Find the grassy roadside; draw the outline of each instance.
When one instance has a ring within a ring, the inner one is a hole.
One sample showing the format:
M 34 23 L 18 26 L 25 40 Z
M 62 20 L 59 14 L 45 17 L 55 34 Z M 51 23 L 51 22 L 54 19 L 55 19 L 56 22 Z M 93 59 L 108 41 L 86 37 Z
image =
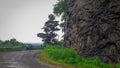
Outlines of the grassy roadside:
M 35 56 L 41 61 L 51 64 L 61 66 L 64 68 L 113 68 L 113 65 L 109 64 L 102 63 L 97 57 L 91 58 L 85 58 L 77 55 L 74 50 L 73 50 L 69 48 L 65 48 L 61 46 L 55 45 L 57 46 L 53 46 L 47 45 L 49 46 L 46 46 L 44 50 L 40 53 Z M 117 67 L 120 68 L 120 64 L 117 64 Z
M 64 68 L 77 68 L 75 66 L 63 63 L 58 62 L 50 58 L 49 55 L 48 56 L 44 50 L 43 51 L 37 54 L 36 56 L 39 60 L 49 64 L 53 65 Z
M 24 48 L 19 47 L 21 48 L 14 48 L 6 49 L 0 48 L 0 52 L 9 52 L 18 51 L 22 51 L 26 50 L 25 46 Z
M 19 51 L 23 51 L 27 50 L 27 46 L 24 45 L 23 47 L 15 48 L 0 48 L 0 52 L 6 52 Z M 31 46 L 33 47 L 29 50 L 38 50 L 43 49 L 43 47 L 37 46 Z

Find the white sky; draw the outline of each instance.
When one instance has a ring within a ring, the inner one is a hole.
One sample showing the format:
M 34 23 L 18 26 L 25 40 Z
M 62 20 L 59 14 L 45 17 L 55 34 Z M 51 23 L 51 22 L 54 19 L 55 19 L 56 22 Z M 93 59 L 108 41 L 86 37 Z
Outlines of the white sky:
M 37 37 L 36 33 L 42 32 L 41 28 L 42 28 L 44 24 L 48 19 L 48 15 L 53 12 L 53 5 L 58 1 L 56 0 L 0 0 L 0 39 L 4 41 L 4 40 L 8 40 L 12 38 L 16 38 L 18 41 L 25 42 L 41 42 L 41 39 Z M 61 34 L 60 32 L 59 34 Z

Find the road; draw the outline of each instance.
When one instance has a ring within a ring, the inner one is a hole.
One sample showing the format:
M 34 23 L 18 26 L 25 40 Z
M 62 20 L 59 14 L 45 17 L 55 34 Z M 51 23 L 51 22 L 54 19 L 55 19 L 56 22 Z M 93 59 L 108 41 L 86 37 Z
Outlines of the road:
M 51 65 L 49 65 L 39 61 L 35 58 L 35 54 L 41 51 L 39 50 L 31 50 L 29 51 L 22 51 L 12 52 L 8 52 L 0 53 L 0 68 L 58 68 L 56 67 L 55 67 Z

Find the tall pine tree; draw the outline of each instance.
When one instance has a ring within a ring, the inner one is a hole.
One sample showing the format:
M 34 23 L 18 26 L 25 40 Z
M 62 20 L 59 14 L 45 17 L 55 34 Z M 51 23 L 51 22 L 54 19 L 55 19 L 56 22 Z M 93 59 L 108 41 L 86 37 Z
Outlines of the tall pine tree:
M 58 24 L 59 22 L 55 20 L 55 16 L 52 14 L 51 14 L 47 17 L 50 19 L 46 22 L 45 23 L 43 28 L 42 28 L 44 32 L 45 33 L 38 33 L 37 36 L 43 39 L 41 40 L 45 43 L 49 44 L 53 44 L 57 43 L 58 40 L 56 39 L 57 33 L 56 35 L 55 31 L 59 31 L 60 29 L 56 26 L 60 25 Z

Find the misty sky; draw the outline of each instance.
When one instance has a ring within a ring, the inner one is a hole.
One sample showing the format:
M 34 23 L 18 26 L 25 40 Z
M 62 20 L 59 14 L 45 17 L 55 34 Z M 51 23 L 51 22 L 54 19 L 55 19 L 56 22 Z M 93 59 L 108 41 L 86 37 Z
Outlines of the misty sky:
M 42 28 L 46 20 L 47 22 L 48 18 L 48 15 L 53 12 L 53 5 L 58 1 L 56 0 L 0 0 L 0 39 L 4 41 L 4 40 L 8 40 L 12 38 L 16 38 L 18 41 L 25 42 L 41 42 L 41 39 L 36 36 L 37 33 L 42 32 L 41 28 Z

